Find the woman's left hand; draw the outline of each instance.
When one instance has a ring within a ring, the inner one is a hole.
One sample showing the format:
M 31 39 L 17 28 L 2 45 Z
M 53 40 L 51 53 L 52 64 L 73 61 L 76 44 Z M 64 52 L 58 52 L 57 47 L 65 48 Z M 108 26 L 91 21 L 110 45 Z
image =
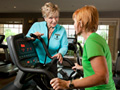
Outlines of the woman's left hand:
M 83 72 L 83 66 L 82 66 L 77 63 L 74 64 L 76 65 L 71 68 L 76 71 L 77 70 L 82 70 Z
M 59 62 L 62 63 L 63 62 L 63 58 L 61 54 L 62 53 L 58 53 L 51 58 L 53 58 L 57 57 L 58 60 L 59 58 Z
M 60 89 L 64 90 L 62 89 L 68 89 L 69 87 L 69 81 L 62 80 L 58 78 L 53 78 L 50 82 L 50 83 L 54 90 L 62 90 Z

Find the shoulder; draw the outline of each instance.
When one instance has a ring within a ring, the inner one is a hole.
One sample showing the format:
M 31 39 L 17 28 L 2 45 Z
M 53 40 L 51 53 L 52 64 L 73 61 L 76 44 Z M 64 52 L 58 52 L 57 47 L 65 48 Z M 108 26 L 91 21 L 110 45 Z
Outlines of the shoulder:
M 44 21 L 40 22 L 36 22 L 32 25 L 45 25 L 47 23 Z
M 56 26 L 58 30 L 65 32 L 66 32 L 65 28 L 61 25 L 57 24 Z
M 46 22 L 44 21 L 42 22 L 35 22 L 32 26 L 32 28 L 36 28 L 34 29 L 38 28 L 42 28 L 46 26 Z
M 85 47 L 88 49 L 96 50 L 100 50 L 99 51 L 105 47 L 106 47 L 106 43 L 104 42 L 102 41 L 104 40 L 101 40 L 96 37 L 97 38 L 91 38 L 87 39 L 85 43 Z

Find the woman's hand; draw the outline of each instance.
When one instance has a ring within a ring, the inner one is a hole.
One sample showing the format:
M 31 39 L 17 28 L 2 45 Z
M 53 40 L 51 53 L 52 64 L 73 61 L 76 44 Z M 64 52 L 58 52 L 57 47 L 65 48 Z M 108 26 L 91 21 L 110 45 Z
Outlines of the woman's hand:
M 61 54 L 62 53 L 58 53 L 51 58 L 53 58 L 57 57 L 58 60 L 59 58 L 59 62 L 62 63 L 63 62 L 63 58 Z
M 60 80 L 62 79 L 57 78 L 53 78 L 50 82 L 50 83 L 54 90 L 59 90 L 63 89 L 62 90 L 70 88 L 69 87 L 69 85 L 70 81 Z
M 45 34 L 38 32 L 33 33 L 36 35 L 39 40 L 43 34 L 44 35 Z
M 83 70 L 83 66 L 80 65 L 76 63 L 74 64 L 76 65 L 71 68 L 74 70 L 78 69 L 79 70 Z
M 39 32 L 35 32 L 34 35 L 36 35 L 39 40 L 43 34 L 44 36 L 44 34 Z M 32 40 L 35 40 L 35 38 L 33 37 L 29 38 Z

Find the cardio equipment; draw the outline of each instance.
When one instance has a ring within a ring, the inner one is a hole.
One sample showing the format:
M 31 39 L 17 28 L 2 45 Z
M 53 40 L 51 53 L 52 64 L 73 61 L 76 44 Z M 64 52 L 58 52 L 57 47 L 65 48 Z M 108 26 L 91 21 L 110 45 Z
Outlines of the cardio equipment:
M 116 87 L 117 90 L 120 90 L 120 51 L 118 51 L 117 59 L 116 60 L 115 67 L 113 71 L 113 79 L 115 83 Z
M 48 78 L 48 83 L 52 78 L 56 77 L 49 71 L 48 70 L 52 64 L 53 65 L 55 62 L 56 64 L 58 60 L 55 58 L 50 62 L 48 67 L 40 66 L 40 65 L 36 51 L 33 44 L 33 41 L 29 40 L 29 38 L 26 38 L 24 34 L 19 34 L 17 35 L 8 37 L 7 40 L 9 50 L 10 54 L 11 57 L 15 65 L 20 69 L 17 75 L 15 80 L 2 89 L 3 90 L 9 90 L 7 89 L 14 90 L 26 90 L 26 83 L 30 82 L 32 79 L 35 83 L 35 87 L 41 88 L 41 86 L 45 85 L 47 89 L 45 90 L 48 90 L 52 87 L 50 85 L 46 85 L 46 84 L 44 81 L 41 85 L 37 82 L 36 82 L 34 78 L 39 75 L 42 74 L 47 76 Z M 41 37 L 40 41 L 42 42 L 46 52 L 49 57 L 51 58 L 51 57 L 48 51 L 43 39 Z M 32 90 L 37 90 L 35 89 L 29 89 Z M 39 77 L 38 80 L 40 79 Z M 44 90 L 46 89 L 42 89 Z
M 76 70 L 76 72 L 71 69 L 72 67 L 73 65 L 74 67 L 74 63 L 79 63 L 77 64 L 82 65 L 82 63 L 81 63 L 83 51 L 80 43 L 76 41 L 78 40 L 75 38 L 68 38 L 68 51 L 66 55 L 64 56 L 63 60 L 63 64 L 62 65 L 58 65 L 58 77 L 64 79 L 65 80 L 69 80 L 78 78 L 83 77 L 83 72 L 79 70 Z M 69 55 L 71 54 L 71 50 L 73 55 Z M 69 60 L 67 62 L 64 60 Z
M 79 63 L 77 64 L 82 65 L 81 62 L 83 51 L 81 44 L 79 42 L 78 43 L 76 38 L 75 38 L 68 38 L 68 50 L 69 52 L 69 50 L 75 52 L 73 54 L 75 55 L 69 55 L 69 53 L 66 54 L 65 57 L 65 58 L 69 58 L 70 59 L 74 62 Z
M 8 37 L 7 40 L 9 50 L 10 54 L 11 57 L 14 63 L 19 69 L 19 71 L 17 75 L 15 80 L 2 89 L 0 90 L 9 90 L 7 89 L 14 90 L 27 90 L 27 85 L 25 84 L 29 84 L 29 81 L 30 83 L 32 79 L 35 83 L 35 86 L 29 89 L 32 90 L 39 90 L 35 87 L 40 88 L 44 85 L 47 89 L 46 90 L 52 89 L 51 88 L 51 86 L 45 83 L 45 81 L 43 78 L 43 84 L 40 84 L 35 80 L 36 76 L 40 75 L 41 73 L 44 77 L 44 75 L 48 77 L 48 83 L 52 78 L 56 77 L 49 71 L 48 70 L 50 67 L 51 66 L 55 63 L 57 63 L 58 60 L 55 57 L 49 64 L 49 66 L 45 67 L 40 65 L 36 51 L 33 44 L 33 41 L 29 40 L 29 38 L 26 38 L 24 34 L 19 34 L 17 35 Z M 45 44 L 44 40 L 41 37 L 40 41 L 41 41 L 46 52 L 50 59 L 51 57 L 50 55 Z M 71 68 L 74 64 L 67 59 L 64 59 L 64 61 L 69 63 L 71 66 Z M 37 78 L 38 80 L 41 78 Z M 33 34 L 32 36 L 34 36 L 36 38 Z M 69 77 L 68 79 L 70 79 Z M 31 85 L 33 85 L 32 83 Z M 44 88 L 43 90 L 45 90 Z
M 2 44 L 2 43 L 5 37 L 4 35 L 0 35 L 0 49 L 1 47 L 4 51 L 5 55 L 5 60 L 0 60 L 0 76 L 3 77 L 7 77 L 13 75 L 15 75 L 18 70 L 18 68 L 14 65 L 13 64 L 10 60 L 9 54 L 8 53 L 8 49 L 7 51 L 8 47 L 9 46 Z

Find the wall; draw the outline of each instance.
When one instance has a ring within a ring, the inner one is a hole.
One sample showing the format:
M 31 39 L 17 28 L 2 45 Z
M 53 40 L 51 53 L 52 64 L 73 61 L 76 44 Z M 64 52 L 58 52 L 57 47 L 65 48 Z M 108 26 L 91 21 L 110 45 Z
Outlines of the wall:
M 42 14 L 40 13 L 0 13 L 0 18 L 23 18 L 23 33 L 26 34 L 33 23 L 37 21 L 39 19 L 37 18 L 42 18 Z M 115 46 L 118 48 L 114 48 L 117 50 L 114 52 L 115 54 L 118 49 L 119 51 L 120 50 L 120 46 L 119 48 L 120 42 L 120 22 L 119 24 L 120 20 L 120 11 L 111 12 L 109 11 L 105 11 L 103 12 L 99 12 L 99 17 L 102 18 L 114 18 L 119 19 L 118 22 L 117 32 L 118 36 L 117 34 L 117 39 L 115 43 Z M 61 12 L 60 14 L 60 18 L 72 18 L 72 16 L 73 12 Z M 113 48 L 113 45 L 112 46 Z
M 24 33 L 26 34 L 30 27 L 32 23 L 35 23 L 33 22 L 37 21 L 38 18 L 42 18 L 42 14 L 40 13 L 0 13 L 0 18 L 23 18 L 24 19 L 23 32 Z M 110 12 L 106 11 L 108 12 L 99 12 L 99 17 L 102 18 L 120 18 L 120 11 Z M 72 16 L 73 12 L 61 12 L 60 14 L 60 18 L 72 18 Z M 34 21 L 31 23 L 29 23 L 29 19 L 30 20 Z

